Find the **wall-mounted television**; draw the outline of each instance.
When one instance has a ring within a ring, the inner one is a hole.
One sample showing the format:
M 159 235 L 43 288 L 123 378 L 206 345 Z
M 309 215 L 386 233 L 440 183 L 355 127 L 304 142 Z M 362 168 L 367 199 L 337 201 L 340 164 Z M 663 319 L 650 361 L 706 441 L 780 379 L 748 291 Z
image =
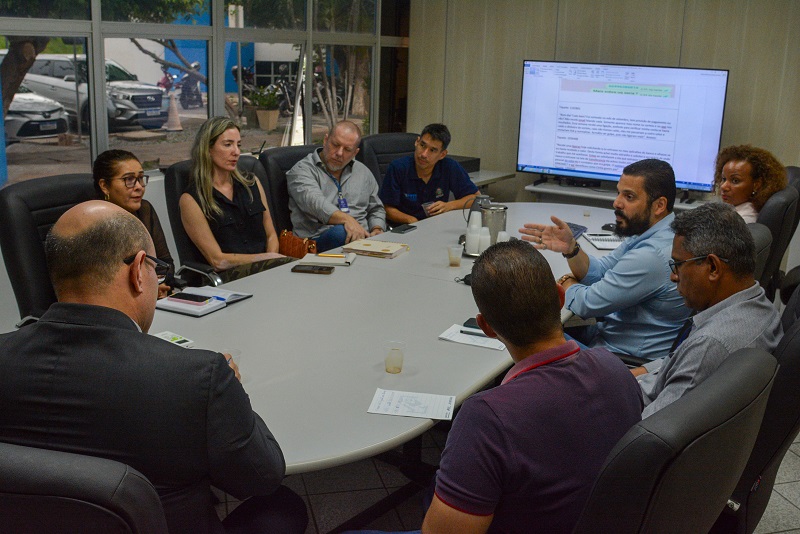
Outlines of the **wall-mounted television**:
M 525 60 L 523 64 L 522 89 L 517 165 L 517 171 L 581 179 L 617 181 L 625 166 L 640 159 L 653 158 L 665 160 L 674 167 L 678 189 L 709 191 L 713 190 L 713 163 L 719 150 L 729 71 L 722 70 Z

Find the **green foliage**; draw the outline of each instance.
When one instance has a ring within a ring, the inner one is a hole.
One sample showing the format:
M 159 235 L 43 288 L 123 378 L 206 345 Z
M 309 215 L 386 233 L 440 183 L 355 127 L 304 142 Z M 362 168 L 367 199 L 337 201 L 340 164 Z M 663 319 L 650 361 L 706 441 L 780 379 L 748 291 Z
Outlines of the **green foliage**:
M 43 53 L 54 54 L 72 54 L 73 52 L 77 54 L 85 54 L 85 49 L 83 45 L 74 45 L 65 43 L 61 38 L 52 38 L 48 43 Z
M 268 110 L 275 110 L 279 108 L 279 98 L 275 89 L 268 89 L 264 87 L 258 87 L 249 97 L 251 102 L 255 107 Z

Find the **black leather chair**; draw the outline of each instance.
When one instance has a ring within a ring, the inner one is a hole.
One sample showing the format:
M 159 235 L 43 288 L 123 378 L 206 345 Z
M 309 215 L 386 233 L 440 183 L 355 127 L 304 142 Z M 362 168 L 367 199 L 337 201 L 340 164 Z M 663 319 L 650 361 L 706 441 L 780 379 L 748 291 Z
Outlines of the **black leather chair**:
M 359 152 L 356 156 L 357 160 L 365 164 L 372 172 L 380 187 L 389 164 L 396 159 L 413 154 L 415 149 L 415 144 L 418 134 L 410 133 L 380 133 L 366 136 L 362 138 Z
M 11 184 L 0 190 L 0 245 L 9 277 L 23 324 L 30 318 L 39 318 L 56 299 L 47 268 L 43 243 L 49 229 L 65 211 L 77 204 L 95 198 L 92 175 L 87 173 L 52 176 Z
M 617 534 L 636 533 L 701 533 L 709 530 L 736 485 L 753 447 L 777 369 L 775 358 L 760 349 L 743 349 L 728 357 L 715 373 L 683 397 L 635 425 L 618 443 L 607 457 L 573 533 L 613 532 Z
M 757 280 L 761 279 L 770 253 L 772 241 L 772 235 L 768 228 L 762 224 L 756 223 L 748 223 L 748 227 L 754 240 L 756 253 L 754 277 Z
M 191 285 L 208 285 L 217 286 L 223 283 L 221 278 L 214 271 L 188 236 L 182 224 L 179 203 L 180 196 L 185 192 L 190 181 L 191 165 L 191 160 L 186 160 L 172 165 L 166 170 L 164 180 L 165 196 L 169 221 L 181 266 L 177 269 L 176 274 L 180 275 Z
M 781 286 L 780 265 L 789 243 L 793 235 L 795 227 L 795 218 L 798 201 L 798 190 L 788 184 L 784 189 L 773 194 L 764 205 L 758 215 L 757 222 L 766 226 L 772 234 L 772 247 L 764 271 L 759 281 L 770 299 L 774 299 L 776 290 Z
M 794 267 L 783 276 L 781 280 L 780 293 L 781 300 L 785 305 L 789 301 L 795 290 L 800 284 L 800 268 Z M 786 166 L 787 174 L 788 184 L 800 192 L 800 167 L 794 166 Z M 792 235 L 795 233 L 800 221 L 800 205 L 795 212 Z
M 0 531 L 7 534 L 38 533 L 101 533 L 168 534 L 167 526 L 161 502 L 153 485 L 139 472 L 124 464 L 111 460 L 57 451 L 0 443 Z
M 751 534 L 758 524 L 769 502 L 777 473 L 784 457 L 800 430 L 800 403 L 797 398 L 800 386 L 800 292 L 796 291 L 783 313 L 782 321 L 785 334 L 774 354 L 780 368 L 775 379 L 758 436 L 744 471 L 728 503 L 711 532 L 718 533 Z
M 266 172 L 267 181 L 262 183 L 267 194 L 269 206 L 276 232 L 280 234 L 283 230 L 292 230 L 291 216 L 289 208 L 289 196 L 286 178 L 286 173 L 298 162 L 320 146 L 318 145 L 302 145 L 296 146 L 277 147 L 265 150 L 260 154 L 259 159 Z

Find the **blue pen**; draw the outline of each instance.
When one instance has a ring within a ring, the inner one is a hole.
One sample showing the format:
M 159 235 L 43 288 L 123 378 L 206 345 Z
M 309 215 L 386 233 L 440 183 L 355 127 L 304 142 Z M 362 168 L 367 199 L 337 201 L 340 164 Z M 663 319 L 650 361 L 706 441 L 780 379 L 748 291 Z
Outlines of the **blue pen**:
M 211 298 L 221 301 L 225 302 L 228 300 L 223 297 L 215 295 Z

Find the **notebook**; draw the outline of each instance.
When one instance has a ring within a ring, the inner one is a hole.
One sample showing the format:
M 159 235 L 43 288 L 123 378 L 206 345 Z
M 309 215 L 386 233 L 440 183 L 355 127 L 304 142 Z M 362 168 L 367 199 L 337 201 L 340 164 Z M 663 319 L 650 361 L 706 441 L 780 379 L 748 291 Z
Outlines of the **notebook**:
M 342 250 L 346 253 L 351 252 L 356 254 L 384 258 L 393 258 L 407 251 L 410 247 L 406 244 L 391 242 L 381 241 L 370 239 L 363 239 L 345 245 Z
M 308 254 L 303 258 L 298 261 L 298 264 L 303 265 L 334 266 L 349 266 L 356 260 L 356 253 L 344 253 L 340 254 L 326 253 L 316 255 L 314 254 Z
M 210 298 L 207 302 L 201 305 L 191 303 L 187 303 L 174 299 L 167 298 L 159 299 L 156 304 L 156 308 L 182 314 L 196 317 L 200 317 L 226 307 L 227 304 L 236 302 L 254 296 L 250 293 L 235 292 L 213 287 L 186 287 L 183 292 L 189 294 L 202 295 Z
M 582 237 L 586 238 L 597 250 L 611 250 L 616 249 L 623 241 L 624 239 L 614 234 L 588 233 L 584 233 Z

